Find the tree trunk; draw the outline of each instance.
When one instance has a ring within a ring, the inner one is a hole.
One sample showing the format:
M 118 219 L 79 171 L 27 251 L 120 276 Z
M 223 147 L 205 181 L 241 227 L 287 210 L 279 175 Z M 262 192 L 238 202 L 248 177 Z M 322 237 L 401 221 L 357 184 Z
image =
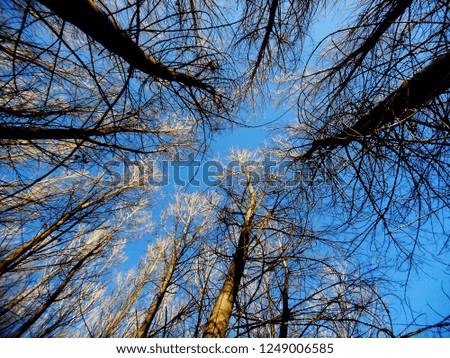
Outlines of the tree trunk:
M 434 98 L 446 92 L 450 87 L 450 51 L 438 57 L 435 61 L 419 71 L 411 78 L 405 81 L 394 91 L 386 98 L 374 107 L 368 114 L 364 115 L 353 125 L 348 127 L 340 133 L 323 138 L 315 139 L 312 143 L 310 149 L 303 154 L 297 157 L 294 162 L 310 159 L 318 150 L 332 150 L 339 146 L 344 147 L 356 140 L 372 134 L 398 119 L 404 119 L 410 116 L 417 110 L 425 105 Z
M 126 188 L 120 188 L 92 201 L 81 203 L 71 210 L 60 217 L 58 221 L 51 225 L 44 231 L 14 250 L 6 257 L 0 261 L 0 277 L 2 276 L 16 267 L 25 259 L 31 255 L 37 247 L 45 242 L 45 240 L 49 238 L 48 242 L 44 246 L 53 241 L 51 235 L 72 219 L 78 214 L 90 208 L 90 211 L 85 212 L 82 216 L 76 219 L 77 223 L 92 212 L 97 206 L 106 203 L 115 196 L 120 194 L 126 190 Z
M 280 325 L 279 338 L 288 338 L 288 324 L 290 315 L 289 302 L 289 269 L 287 265 L 286 261 L 283 257 L 283 261 L 282 261 L 285 273 L 283 287 L 281 292 L 282 296 L 282 310 L 281 321 Z
M 251 196 L 251 200 L 247 210 L 245 220 L 240 233 L 238 245 L 229 268 L 222 288 L 217 298 L 203 334 L 203 338 L 221 338 L 225 337 L 236 299 L 241 279 L 243 275 L 248 255 L 248 247 L 250 243 L 251 235 L 253 227 L 253 220 L 257 206 L 256 201 L 256 195 L 251 184 L 249 184 L 249 191 Z
M 154 300 L 147 311 L 146 317 L 141 325 L 138 330 L 137 334 L 137 338 L 143 338 L 147 337 L 150 327 L 162 303 L 164 297 L 169 287 L 170 287 L 173 275 L 180 259 L 180 250 L 183 243 L 186 239 L 187 234 L 191 225 L 192 219 L 190 218 L 186 224 L 184 228 L 180 238 L 176 241 L 171 256 L 171 261 L 168 269 L 164 277 L 158 292 Z

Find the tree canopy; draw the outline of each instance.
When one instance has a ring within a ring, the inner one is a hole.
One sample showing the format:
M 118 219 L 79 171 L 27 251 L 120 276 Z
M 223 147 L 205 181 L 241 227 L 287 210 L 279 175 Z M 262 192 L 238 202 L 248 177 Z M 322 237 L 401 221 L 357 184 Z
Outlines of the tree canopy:
M 412 274 L 428 265 L 448 266 L 449 250 L 448 232 L 450 172 L 450 10 L 447 0 L 388 0 L 327 2 L 304 0 L 238 1 L 230 3 L 207 0 L 4 0 L 0 8 L 0 337 L 377 337 L 450 336 L 450 312 L 432 307 L 435 319 L 423 321 L 402 294 Z M 211 147 L 222 135 L 245 127 L 257 132 L 269 128 L 273 140 L 256 150 L 231 150 L 227 160 L 212 159 Z M 183 167 L 204 180 L 171 196 L 164 189 L 171 169 Z M 314 28 L 336 10 L 351 13 L 323 38 L 313 38 Z M 280 120 L 268 109 L 269 124 L 248 120 L 276 104 L 287 114 Z M 449 298 L 448 279 L 440 294 Z

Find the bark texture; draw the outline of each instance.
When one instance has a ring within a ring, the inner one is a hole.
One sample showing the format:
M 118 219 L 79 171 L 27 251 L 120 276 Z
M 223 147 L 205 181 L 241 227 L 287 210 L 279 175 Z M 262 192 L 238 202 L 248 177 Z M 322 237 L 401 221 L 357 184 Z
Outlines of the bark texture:
M 254 224 L 254 217 L 257 205 L 256 195 L 251 184 L 249 184 L 250 199 L 250 203 L 247 210 L 244 222 L 241 228 L 238 245 L 229 268 L 222 288 L 217 298 L 203 334 L 203 338 L 221 338 L 226 337 L 228 327 L 239 288 L 240 283 L 244 272 L 246 262 L 248 258 L 248 249 Z

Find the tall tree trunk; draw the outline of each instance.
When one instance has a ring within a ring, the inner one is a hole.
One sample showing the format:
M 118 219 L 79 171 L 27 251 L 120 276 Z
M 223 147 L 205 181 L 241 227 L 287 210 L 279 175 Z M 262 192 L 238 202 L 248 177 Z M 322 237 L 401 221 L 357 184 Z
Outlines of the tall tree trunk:
M 146 284 L 146 279 L 145 279 L 138 283 L 131 295 L 125 302 L 125 307 L 121 307 L 118 311 L 116 316 L 115 316 L 114 320 L 107 325 L 101 334 L 101 337 L 108 338 L 112 336 L 115 332 L 120 323 L 125 319 L 132 307 L 137 301 L 142 290 Z M 150 271 L 152 273 L 157 264 L 157 260 L 156 258 L 154 264 Z
M 243 275 L 248 255 L 248 247 L 250 243 L 251 236 L 254 223 L 253 221 L 257 206 L 256 195 L 250 182 L 248 189 L 251 195 L 244 222 L 240 233 L 238 245 L 229 268 L 222 288 L 217 298 L 211 314 L 207 322 L 205 330 L 203 334 L 203 338 L 221 338 L 225 337 L 236 299 L 241 279 Z
M 147 337 L 150 327 L 161 305 L 165 295 L 172 282 L 172 278 L 181 256 L 180 251 L 182 245 L 186 238 L 192 219 L 189 219 L 184 228 L 181 236 L 176 242 L 171 254 L 171 261 L 168 269 L 163 279 L 158 292 L 154 300 L 147 311 L 145 318 L 143 322 L 139 328 L 136 337 L 139 338 L 143 338 Z
M 288 338 L 288 324 L 290 315 L 289 302 L 289 269 L 287 265 L 286 261 L 283 257 L 282 263 L 284 268 L 284 280 L 282 290 L 281 292 L 282 296 L 282 310 L 281 321 L 280 325 L 279 338 Z
M 173 249 L 172 254 L 171 261 L 168 269 L 163 279 L 158 292 L 155 298 L 147 311 L 145 318 L 143 322 L 139 328 L 136 337 L 139 338 L 143 338 L 147 337 L 150 327 L 160 307 L 164 297 L 171 283 L 172 277 L 179 260 L 178 255 L 178 251 L 181 243 L 177 243 L 176 247 Z

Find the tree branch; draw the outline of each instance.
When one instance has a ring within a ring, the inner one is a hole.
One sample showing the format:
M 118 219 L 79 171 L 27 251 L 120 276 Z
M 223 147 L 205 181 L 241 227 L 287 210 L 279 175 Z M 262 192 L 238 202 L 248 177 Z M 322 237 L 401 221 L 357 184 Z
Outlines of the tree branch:
M 275 23 L 276 10 L 277 10 L 279 2 L 278 0 L 273 0 L 270 6 L 269 11 L 269 17 L 268 22 L 265 29 L 265 34 L 259 50 L 259 51 L 252 73 L 250 77 L 250 84 L 254 79 L 262 61 L 267 48 L 269 44 L 270 37 L 274 27 Z
M 338 134 L 314 140 L 311 145 L 310 149 L 303 154 L 297 157 L 294 162 L 310 159 L 316 152 L 322 149 L 332 150 L 339 146 L 344 147 L 354 141 L 367 136 L 383 129 L 383 127 L 396 121 L 408 118 L 416 111 L 425 105 L 434 98 L 447 91 L 450 87 L 450 52 L 447 52 L 418 72 L 410 79 L 403 82 L 400 87 L 393 92 L 385 99 L 373 108 L 368 114 L 361 116 L 359 120 L 353 125 L 343 130 Z
M 52 140 L 75 139 L 87 139 L 93 137 L 104 137 L 112 134 L 125 133 L 144 133 L 162 134 L 170 132 L 166 130 L 157 130 L 138 128 L 134 128 L 122 126 L 118 126 L 102 128 L 54 128 L 32 127 L 33 126 L 26 127 L 12 126 L 4 124 L 0 124 L 0 139 L 21 140 Z
M 356 61 L 358 66 L 369 52 L 379 43 L 381 37 L 388 29 L 412 4 L 412 0 L 400 0 L 396 2 L 392 2 L 392 8 L 387 12 L 385 16 L 375 29 L 360 46 L 349 55 L 345 56 L 344 60 L 337 65 L 336 68 L 340 69 L 352 61 Z
M 173 82 L 181 83 L 189 87 L 194 87 L 214 92 L 212 87 L 193 76 L 189 76 L 163 64 L 153 57 L 147 54 L 121 29 L 112 21 L 108 17 L 92 0 L 38 0 L 62 19 L 71 23 L 102 45 L 109 51 L 115 54 L 134 67 L 153 77 Z
M 382 36 L 389 28 L 412 4 L 412 0 L 399 0 L 396 2 L 392 2 L 392 8 L 387 12 L 385 16 L 375 29 L 358 48 L 348 55 L 332 69 L 330 76 L 351 63 L 352 61 L 351 67 L 349 71 L 342 80 L 338 92 L 339 94 L 343 88 L 347 86 L 357 68 L 361 66 L 363 61 L 369 52 L 379 43 Z

